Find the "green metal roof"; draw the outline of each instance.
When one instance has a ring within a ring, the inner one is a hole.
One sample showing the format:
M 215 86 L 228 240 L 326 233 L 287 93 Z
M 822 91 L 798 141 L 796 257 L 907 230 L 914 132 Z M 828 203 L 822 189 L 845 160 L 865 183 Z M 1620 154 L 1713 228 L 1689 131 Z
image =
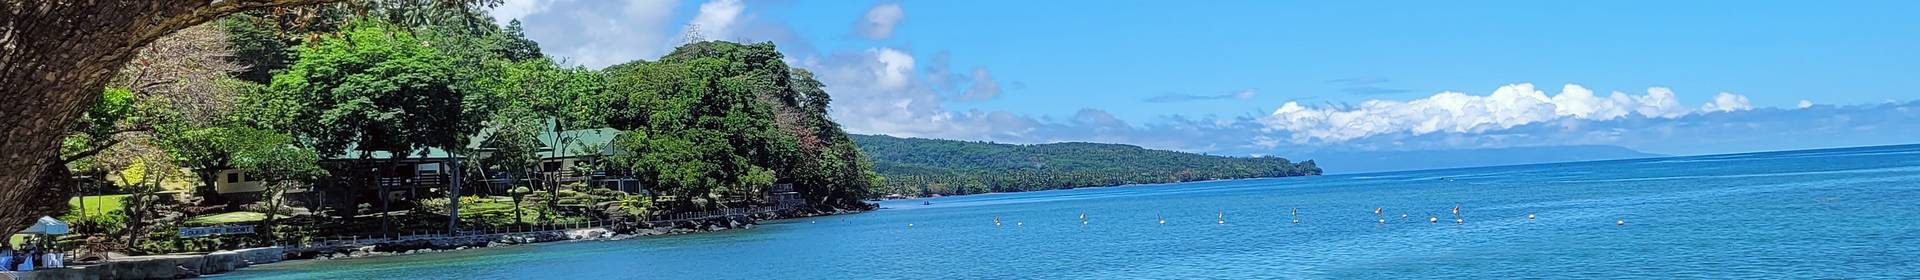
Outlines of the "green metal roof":
M 611 141 L 622 131 L 616 129 L 608 128 L 595 128 L 593 129 L 585 129 L 561 131 L 557 135 L 551 131 L 541 133 L 537 138 L 544 147 L 540 154 L 542 158 L 563 157 L 574 157 L 594 154 L 605 155 L 612 155 Z M 552 151 L 553 147 L 565 144 L 556 157 Z M 556 135 L 560 141 L 556 142 Z
M 536 138 L 543 146 L 537 154 L 543 158 L 553 158 L 576 157 L 593 154 L 612 155 L 613 150 L 610 144 L 622 131 L 611 128 L 600 128 L 569 130 L 561 131 L 557 134 L 552 131 L 553 123 L 549 121 L 543 130 Z M 407 158 L 415 159 L 450 158 L 450 153 L 440 148 L 429 148 L 419 151 L 408 154 Z M 469 138 L 467 149 L 474 151 L 483 150 L 482 144 L 486 142 L 486 137 L 498 128 L 489 127 Z M 355 145 L 349 145 L 347 154 L 327 158 L 335 160 L 347 160 L 360 158 Z M 383 151 L 372 152 L 372 158 L 382 159 L 389 158 L 390 153 Z M 552 149 L 564 142 L 565 147 L 556 155 Z

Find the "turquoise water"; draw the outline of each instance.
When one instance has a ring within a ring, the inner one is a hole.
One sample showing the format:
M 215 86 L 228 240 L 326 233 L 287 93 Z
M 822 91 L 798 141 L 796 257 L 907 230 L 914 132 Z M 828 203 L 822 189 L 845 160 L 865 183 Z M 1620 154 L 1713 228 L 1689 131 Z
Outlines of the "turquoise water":
M 1205 182 L 887 201 L 884 210 L 862 214 L 779 221 L 748 230 L 615 241 L 588 241 L 346 260 L 284 262 L 245 269 L 221 278 L 306 279 L 558 279 L 581 278 L 658 279 L 918 279 L 1313 278 L 1920 278 L 1920 149 L 1920 145 L 1330 176 Z M 1459 203 L 1465 224 L 1454 224 L 1448 209 Z M 1384 206 L 1388 222 L 1380 224 L 1372 211 Z M 1299 224 L 1292 224 L 1288 209 L 1299 208 Z M 1428 216 L 1440 216 L 1441 224 L 1427 223 Z

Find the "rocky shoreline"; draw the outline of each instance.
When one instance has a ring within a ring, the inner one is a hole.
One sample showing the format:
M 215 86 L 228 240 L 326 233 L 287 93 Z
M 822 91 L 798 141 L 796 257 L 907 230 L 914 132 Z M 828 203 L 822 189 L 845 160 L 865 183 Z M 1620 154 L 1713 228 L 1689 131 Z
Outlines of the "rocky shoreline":
M 644 222 L 617 224 L 613 226 L 517 233 L 495 234 L 395 241 L 359 246 L 269 247 L 196 254 L 165 255 L 130 257 L 105 263 L 76 265 L 68 267 L 27 272 L 0 272 L 0 279 L 179 279 L 224 273 L 250 266 L 290 260 L 323 260 L 402 255 L 553 242 L 599 240 L 623 240 L 638 237 L 672 235 L 752 228 L 761 221 L 859 213 L 864 211 L 835 210 L 831 211 L 800 211 L 772 214 L 730 216 L 670 222 Z
M 747 216 L 731 216 L 716 218 L 672 223 L 638 224 L 546 231 L 398 241 L 354 247 L 344 246 L 300 248 L 287 251 L 286 260 L 317 259 L 321 260 L 400 255 L 553 242 L 599 240 L 623 240 L 637 237 L 671 235 L 739 229 L 750 229 L 764 219 Z

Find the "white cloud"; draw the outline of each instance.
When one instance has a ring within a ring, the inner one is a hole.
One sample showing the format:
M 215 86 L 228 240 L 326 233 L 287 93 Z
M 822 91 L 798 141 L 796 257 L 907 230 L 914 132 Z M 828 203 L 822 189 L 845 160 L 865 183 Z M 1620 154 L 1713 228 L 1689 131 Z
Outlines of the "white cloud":
M 523 23 L 528 37 L 540 43 L 548 54 L 565 59 L 570 62 L 591 67 L 601 67 L 637 59 L 658 57 L 663 54 L 669 45 L 668 39 L 674 27 L 669 24 L 676 1 L 668 0 L 636 0 L 614 1 L 582 0 L 529 0 L 525 1 L 510 1 L 490 11 L 496 19 L 520 19 Z
M 1798 102 L 1797 107 L 1798 108 L 1802 108 L 1802 109 L 1811 107 L 1815 104 L 1812 101 L 1803 99 Z
M 1727 112 L 1753 109 L 1747 97 L 1730 93 L 1722 92 L 1715 96 L 1713 102 L 1706 103 L 1702 106 L 1701 111 L 1706 112 Z
M 696 34 L 707 40 L 732 40 L 737 39 L 732 37 L 738 21 L 746 7 L 740 0 L 714 0 L 701 5 L 698 14 L 688 22 L 682 33 L 683 35 Z
M 891 37 L 897 24 L 904 20 L 904 11 L 898 3 L 882 3 L 871 7 L 861 19 L 855 23 L 855 31 L 860 35 L 866 38 L 873 39 L 885 39 Z
M 1455 92 L 1444 92 L 1425 98 L 1408 101 L 1368 100 L 1350 108 L 1316 108 L 1289 101 L 1259 121 L 1264 125 L 1263 131 L 1288 133 L 1293 143 L 1338 142 L 1377 135 L 1403 133 L 1418 135 L 1433 133 L 1478 133 L 1524 125 L 1568 119 L 1577 120 L 1608 120 L 1636 115 L 1649 118 L 1677 118 L 1694 112 L 1680 103 L 1671 90 L 1657 87 L 1648 89 L 1647 94 L 1636 96 L 1616 92 L 1606 97 L 1595 96 L 1590 90 L 1578 85 L 1567 84 L 1558 95 L 1550 96 L 1528 84 L 1504 85 L 1485 97 Z M 1752 109 L 1745 97 L 1729 93 L 1723 93 L 1701 109 L 1702 113 Z
M 540 13 L 545 11 L 553 4 L 553 0 L 509 0 L 502 3 L 492 9 L 491 14 L 499 24 L 504 25 L 508 22 L 515 19 L 520 19 L 531 14 Z
M 1239 99 L 1250 99 L 1256 96 L 1257 92 L 1252 89 L 1246 89 L 1233 93 L 1233 97 Z

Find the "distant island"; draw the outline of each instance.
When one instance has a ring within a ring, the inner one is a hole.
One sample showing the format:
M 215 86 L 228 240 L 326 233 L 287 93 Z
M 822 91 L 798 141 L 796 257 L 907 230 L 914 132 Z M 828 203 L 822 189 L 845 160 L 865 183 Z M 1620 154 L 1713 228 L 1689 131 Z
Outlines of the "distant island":
M 873 170 L 885 179 L 874 192 L 894 197 L 1015 192 L 1131 184 L 1184 182 L 1207 180 L 1320 175 L 1323 171 L 1311 160 L 1296 163 L 1281 157 L 1229 157 L 1147 149 L 1130 145 L 1071 142 L 1067 143 L 1024 145 L 854 134 L 850 136 L 873 164 Z

